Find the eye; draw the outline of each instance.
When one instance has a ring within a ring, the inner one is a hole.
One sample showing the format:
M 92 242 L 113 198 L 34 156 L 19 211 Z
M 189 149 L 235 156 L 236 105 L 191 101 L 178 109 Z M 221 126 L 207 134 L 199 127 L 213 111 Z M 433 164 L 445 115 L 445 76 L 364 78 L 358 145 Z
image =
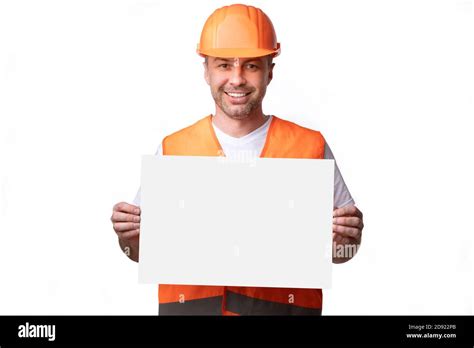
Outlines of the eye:
M 224 69 L 227 69 L 229 66 L 229 64 L 225 63 L 221 63 L 223 64 L 219 64 L 218 67 L 218 68 L 226 70 Z
M 246 64 L 247 69 L 253 71 L 257 70 L 259 67 L 257 65 L 249 63 L 250 64 Z

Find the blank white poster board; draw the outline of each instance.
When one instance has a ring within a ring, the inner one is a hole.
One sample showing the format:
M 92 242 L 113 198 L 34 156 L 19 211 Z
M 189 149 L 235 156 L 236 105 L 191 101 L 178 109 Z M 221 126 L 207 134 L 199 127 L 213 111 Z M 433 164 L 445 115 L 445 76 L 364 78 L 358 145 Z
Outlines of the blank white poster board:
M 332 222 L 334 175 L 334 160 L 258 158 L 250 162 L 232 161 L 224 157 L 179 156 L 143 156 L 141 183 L 141 212 L 139 282 L 144 283 L 300 288 L 327 288 L 331 287 L 332 247 Z

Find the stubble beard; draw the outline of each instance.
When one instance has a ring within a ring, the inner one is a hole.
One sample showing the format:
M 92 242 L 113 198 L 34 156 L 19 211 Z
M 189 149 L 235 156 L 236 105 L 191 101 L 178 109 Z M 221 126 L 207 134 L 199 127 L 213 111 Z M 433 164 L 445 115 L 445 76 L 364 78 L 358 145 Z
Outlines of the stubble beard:
M 214 100 L 218 107 L 229 117 L 236 120 L 241 120 L 249 117 L 252 113 L 254 111 L 261 107 L 262 101 L 263 101 L 264 93 L 252 97 L 246 104 L 238 105 L 229 105 L 225 102 L 224 97 L 225 93 L 223 89 L 220 88 L 216 91 L 212 90 L 211 92 Z M 255 89 L 250 92 L 254 93 Z

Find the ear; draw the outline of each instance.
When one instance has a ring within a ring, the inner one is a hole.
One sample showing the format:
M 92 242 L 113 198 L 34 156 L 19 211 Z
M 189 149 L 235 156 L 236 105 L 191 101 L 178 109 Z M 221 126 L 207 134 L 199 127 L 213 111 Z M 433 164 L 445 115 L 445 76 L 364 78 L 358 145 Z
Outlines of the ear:
M 275 65 L 275 63 L 272 63 L 270 67 L 269 66 L 268 76 L 268 80 L 267 85 L 269 85 L 272 80 L 273 76 L 273 69 Z
M 210 85 L 210 80 L 209 73 L 208 64 L 205 60 L 205 62 L 203 62 L 204 72 L 204 77 L 207 84 Z

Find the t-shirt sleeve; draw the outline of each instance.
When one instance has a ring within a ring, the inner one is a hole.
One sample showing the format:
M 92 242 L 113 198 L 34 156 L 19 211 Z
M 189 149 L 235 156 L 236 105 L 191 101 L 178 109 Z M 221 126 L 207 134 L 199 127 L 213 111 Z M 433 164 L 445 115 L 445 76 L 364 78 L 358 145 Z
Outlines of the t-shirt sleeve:
M 337 163 L 331 150 L 326 141 L 325 144 L 324 159 L 335 159 L 334 186 L 334 206 L 337 208 L 352 204 L 356 204 L 350 193 L 346 185 L 338 167 Z
M 139 187 L 135 196 L 134 201 L 133 199 L 133 204 L 137 206 L 140 206 L 141 202 L 141 188 Z M 155 151 L 155 156 L 161 156 L 163 155 L 162 144 L 161 142 L 156 152 Z

